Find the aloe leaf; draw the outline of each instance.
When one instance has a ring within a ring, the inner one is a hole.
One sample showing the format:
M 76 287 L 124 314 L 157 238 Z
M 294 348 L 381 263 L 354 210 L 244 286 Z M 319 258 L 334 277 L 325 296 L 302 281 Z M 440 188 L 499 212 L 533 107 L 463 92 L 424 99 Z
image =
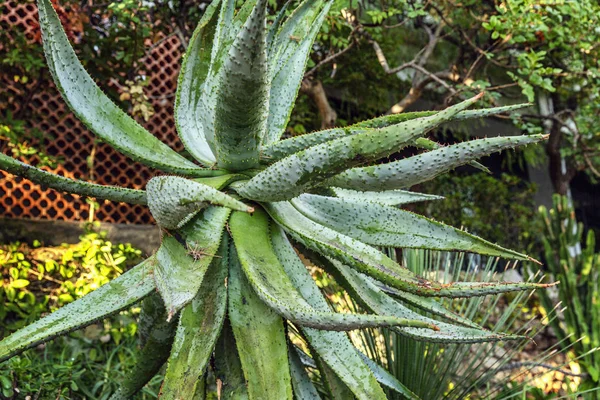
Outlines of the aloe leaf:
M 432 342 L 463 343 L 469 343 L 490 342 L 502 340 L 516 340 L 524 337 L 516 335 L 505 335 L 492 332 L 479 328 L 460 326 L 434 320 L 423 316 L 407 308 L 384 293 L 368 278 L 361 275 L 352 269 L 335 260 L 329 259 L 329 263 L 325 266 L 328 271 L 333 273 L 339 283 L 343 284 L 344 288 L 352 293 L 354 298 L 374 313 L 389 315 L 395 315 L 417 319 L 435 324 L 440 329 L 437 331 L 413 328 L 392 328 L 400 334 L 418 340 L 424 340 Z
M 209 204 L 223 206 L 235 210 L 247 212 L 252 212 L 253 208 L 214 188 L 196 181 L 174 176 L 160 176 L 151 179 L 146 186 L 149 208 L 158 225 L 167 229 L 176 229 L 181 227 L 193 218 L 200 210 L 206 208 Z
M 413 112 L 389 115 L 361 122 L 347 127 L 330 129 L 294 137 L 274 143 L 261 149 L 261 162 L 268 164 L 275 162 L 285 157 L 310 147 L 335 139 L 368 131 L 375 129 L 379 129 L 416 119 L 434 116 L 440 112 L 437 111 L 421 111 L 417 112 Z M 464 110 L 449 118 L 447 122 L 449 122 L 471 118 L 487 116 L 521 108 L 527 105 L 519 104 L 520 105 L 474 110 Z M 438 144 L 430 140 L 423 138 L 417 138 L 414 143 L 417 147 L 426 148 L 432 151 Z
M 406 121 L 412 119 L 425 117 L 435 115 L 439 111 L 419 111 L 413 112 L 387 115 L 376 118 L 370 120 L 362 121 L 351 126 L 358 128 L 380 128 Z M 466 110 L 459 113 L 454 116 L 450 121 L 458 121 L 462 120 L 486 117 L 502 113 L 514 111 L 532 105 L 528 103 L 519 104 L 504 106 L 481 109 L 473 110 Z
M 212 50 L 212 46 L 219 13 L 216 12 L 221 0 L 214 0 L 206 9 L 190 40 L 182 65 L 178 80 L 177 92 L 175 102 L 175 120 L 179 135 L 184 145 L 193 157 L 206 166 L 215 165 L 216 159 L 206 139 L 198 105 L 200 101 L 205 81 L 209 69 Z
M 412 400 L 420 400 L 420 397 L 414 393 L 394 376 L 385 369 L 365 355 L 359 351 L 358 353 L 365 363 L 373 373 L 378 381 L 384 386 L 395 391 L 403 396 L 404 398 Z
M 4 339 L 0 343 L 0 362 L 5 360 L 27 349 L 66 333 L 84 327 L 130 306 L 149 294 L 156 288 L 151 275 L 154 261 L 151 257 L 105 285 L 72 303 L 70 303 L 47 316 L 23 328 Z
M 482 327 L 466 318 L 447 309 L 434 298 L 421 296 L 395 289 L 374 282 L 378 288 L 407 304 L 443 318 L 452 323 L 478 329 Z
M 236 37 L 224 59 L 217 78 L 219 83 L 215 98 L 214 143 L 218 165 L 230 170 L 244 170 L 258 165 L 258 150 L 266 129 L 269 98 L 268 68 L 266 48 L 266 0 L 259 0 Z
M 415 140 L 414 145 L 415 147 L 428 150 L 435 150 L 444 146 L 432 140 L 425 138 L 419 138 Z M 471 161 L 467 163 L 475 168 L 480 170 L 491 175 L 491 171 L 486 167 L 480 163 L 476 161 Z
M 47 63 L 57 86 L 62 96 L 74 113 L 88 128 L 105 141 L 121 152 L 134 160 L 164 171 L 193 176 L 212 175 L 213 171 L 201 169 L 177 153 L 148 132 L 110 100 L 95 83 L 82 66 L 69 42 L 50 0 L 38 0 L 39 17 Z
M 321 379 L 324 385 L 324 387 L 329 398 L 333 400 L 342 400 L 354 398 L 360 399 L 360 397 L 355 397 L 350 389 L 340 378 L 332 368 L 322 361 L 321 361 L 319 357 L 314 357 L 318 366 L 318 369 L 321 373 Z M 381 397 L 373 397 L 377 399 Z
M 226 236 L 220 246 L 218 258 L 214 259 L 203 280 L 200 289 L 192 301 L 182 310 L 165 377 L 161 390 L 160 399 L 189 399 L 193 398 L 199 379 L 203 375 L 222 327 L 227 306 L 227 290 L 226 285 L 228 258 L 227 252 L 229 247 Z
M 132 204 L 141 204 L 143 205 L 147 203 L 146 194 L 144 191 L 111 186 L 107 186 L 95 184 L 79 180 L 75 180 L 47 172 L 27 164 L 21 162 L 0 152 L 0 169 L 21 177 L 28 179 L 37 184 L 45 186 L 57 190 L 80 195 L 120 202 L 124 202 Z
M 212 177 L 194 179 L 194 181 L 211 187 L 217 190 L 221 190 L 225 188 L 234 182 L 241 180 L 248 180 L 247 176 L 242 175 L 238 174 L 228 174 L 224 175 Z
M 333 187 L 332 190 L 337 197 L 348 201 L 364 203 L 362 202 L 374 203 L 392 206 L 396 206 L 411 203 L 425 201 L 440 200 L 445 198 L 440 196 L 424 194 L 401 190 L 393 190 L 377 192 L 359 191 Z
M 345 264 L 349 265 L 357 270 L 374 278 L 385 284 L 410 293 L 431 297 L 446 297 L 455 298 L 477 296 L 507 292 L 527 290 L 552 286 L 543 284 L 502 282 L 494 283 L 470 283 L 456 282 L 448 284 L 442 284 L 424 279 L 419 277 L 407 269 L 399 265 L 379 251 L 357 240 L 315 222 L 306 217 L 298 211 L 288 202 L 263 204 L 263 206 L 275 221 L 292 237 L 312 251 L 336 259 Z
M 329 312 L 319 312 L 310 306 L 295 287 L 277 257 L 272 247 L 269 226 L 269 221 L 265 211 L 257 210 L 253 215 L 234 212 L 229 220 L 229 226 L 243 270 L 250 284 L 258 296 L 270 307 L 285 318 L 301 326 L 305 326 L 327 330 L 350 330 L 365 327 L 398 325 L 403 326 L 415 326 L 429 328 L 431 327 L 418 321 L 399 319 L 393 317 Z
M 244 374 L 250 399 L 292 399 L 291 377 L 289 371 L 286 340 L 282 318 L 266 305 L 260 299 L 254 292 L 242 272 L 235 248 L 232 246 L 230 250 L 230 274 L 228 284 L 229 306 L 229 316 Z
M 346 334 L 342 332 L 326 331 L 305 327 L 300 327 L 312 347 L 324 363 L 328 365 L 335 373 L 353 393 L 358 399 L 385 399 L 385 395 L 371 372 L 361 359 Z M 274 249 L 286 272 L 307 302 L 316 310 L 322 312 L 330 312 L 331 310 L 327 302 L 314 282 L 310 274 L 296 253 L 286 237 L 281 227 L 273 226 L 271 230 Z
M 331 6 L 334 1 L 305 0 L 283 25 L 274 44 L 270 56 L 276 64 L 272 64 L 270 96 L 267 130 L 263 142 L 267 144 L 275 142 L 280 139 L 287 125 L 299 91 L 312 45 Z M 315 17 L 316 13 L 324 2 L 324 6 L 319 14 Z
M 467 251 L 492 256 L 497 256 L 511 259 L 530 260 L 528 256 L 504 248 L 463 231 L 408 211 L 380 204 L 308 194 L 304 194 L 290 201 L 300 212 L 310 219 L 343 234 L 371 245 L 401 248 L 426 248 L 439 250 L 460 251 Z
M 195 297 L 202 283 L 205 273 L 214 257 L 215 258 L 218 251 L 224 227 L 230 212 L 228 209 L 219 207 L 210 207 L 192 222 L 179 232 L 185 239 L 187 248 L 181 245 L 174 237 L 164 236 L 161 246 L 156 254 L 158 264 L 154 272 L 157 288 L 164 301 L 170 318 L 178 311 Z
M 248 400 L 248 394 L 245 380 L 232 329 L 229 320 L 225 320 L 223 327 L 215 348 L 215 355 L 214 360 L 216 377 L 222 382 L 222 389 L 221 398 L 235 400 Z
M 520 146 L 537 143 L 545 139 L 546 135 L 530 135 L 526 136 L 500 137 L 474 140 L 440 148 L 435 150 L 387 164 L 350 169 L 327 181 L 326 185 L 351 189 L 377 191 L 405 188 L 431 179 L 445 172 L 491 153 Z
M 281 24 L 284 18 L 288 8 L 292 1 L 293 0 L 287 0 L 277 14 L 276 18 L 272 23 L 268 30 L 267 39 L 267 47 L 269 51 L 269 54 L 273 54 L 271 49 L 273 45 L 275 37 L 281 26 Z
M 119 386 L 118 390 L 110 397 L 110 400 L 125 400 L 130 399 L 137 393 L 157 374 L 168 358 L 175 332 L 176 325 L 174 321 L 170 322 L 165 322 L 165 308 L 159 296 L 150 296 L 144 300 L 142 311 L 147 313 L 151 313 L 158 309 L 161 315 L 155 324 L 151 327 L 147 341 L 141 351 L 134 367 L 126 376 Z
M 293 238 L 311 250 L 337 259 L 377 279 L 394 287 L 411 288 L 415 291 L 423 289 L 423 285 L 431 283 L 418 277 L 407 269 L 402 267 L 378 250 L 350 237 L 323 226 L 309 219 L 297 210 L 288 202 L 262 204 L 264 208 L 277 223 Z
M 333 128 L 329 129 L 293 137 L 273 143 L 265 147 L 261 148 L 260 161 L 264 164 L 271 164 L 293 154 L 313 146 L 321 144 L 332 140 L 367 132 L 374 132 L 375 130 L 359 128 L 353 129 L 347 127 L 345 128 Z
M 162 297 L 168 312 L 167 320 L 170 321 L 175 314 L 195 297 L 201 285 L 208 266 L 207 262 L 202 263 L 196 260 L 189 254 L 188 250 L 173 237 L 167 236 L 163 238 L 161 245 L 156 254 L 157 264 L 154 271 L 154 276 L 157 288 Z
M 294 398 L 297 400 L 318 400 L 321 398 L 306 371 L 296 351 L 293 346 L 289 346 L 288 355 L 290 366 L 291 379 L 294 393 Z
M 271 165 L 248 181 L 245 185 L 238 189 L 238 193 L 247 198 L 259 201 L 278 201 L 290 199 L 318 185 L 329 178 L 353 166 L 373 161 L 391 154 L 472 104 L 482 96 L 478 95 L 473 98 L 451 107 L 433 116 L 425 118 L 408 121 L 402 124 L 345 137 L 311 147 L 287 157 Z

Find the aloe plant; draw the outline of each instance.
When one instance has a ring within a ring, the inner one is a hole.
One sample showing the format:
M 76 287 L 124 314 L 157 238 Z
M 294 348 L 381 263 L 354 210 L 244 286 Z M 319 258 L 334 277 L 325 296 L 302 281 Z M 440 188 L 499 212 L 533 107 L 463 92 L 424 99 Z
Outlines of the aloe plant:
M 0 168 L 58 190 L 110 200 L 147 205 L 163 233 L 160 249 L 142 263 L 88 295 L 0 341 L 0 361 L 53 338 L 97 321 L 143 300 L 141 327 L 143 347 L 139 364 L 112 399 L 129 398 L 167 363 L 161 398 L 169 399 L 202 398 L 207 368 L 214 369 L 225 397 L 265 399 L 311 398 L 318 395 L 285 332 L 292 327 L 306 340 L 331 396 L 344 398 L 379 399 L 386 398 L 378 380 L 411 399 L 416 397 L 405 386 L 379 373 L 379 367 L 360 356 L 344 331 L 370 327 L 391 327 L 401 335 L 421 340 L 446 343 L 470 343 L 517 339 L 521 336 L 492 332 L 443 308 L 434 297 L 461 298 L 544 287 L 535 283 L 434 282 L 417 275 L 381 251 L 380 247 L 452 250 L 523 260 L 529 257 L 456 229 L 395 207 L 401 204 L 437 198 L 401 190 L 495 151 L 542 141 L 541 135 L 481 139 L 443 148 L 424 138 L 427 132 L 446 122 L 511 110 L 520 106 L 466 111 L 481 95 L 438 112 L 383 117 L 345 128 L 335 128 L 281 141 L 299 88 L 312 44 L 333 2 L 326 0 L 305 0 L 286 18 L 282 12 L 272 24 L 267 24 L 267 0 L 247 0 L 236 13 L 234 0 L 216 0 L 208 7 L 192 37 L 181 69 L 175 107 L 178 134 L 194 161 L 186 159 L 163 144 L 112 103 L 81 66 L 49 0 L 37 0 L 46 59 L 57 87 L 75 114 L 103 140 L 136 161 L 167 173 L 149 180 L 144 191 L 105 186 L 62 178 L 0 154 Z M 371 313 L 335 313 L 328 305 L 300 257 L 319 259 L 341 274 L 346 290 Z M 417 156 L 387 163 L 384 158 L 409 145 L 431 150 Z

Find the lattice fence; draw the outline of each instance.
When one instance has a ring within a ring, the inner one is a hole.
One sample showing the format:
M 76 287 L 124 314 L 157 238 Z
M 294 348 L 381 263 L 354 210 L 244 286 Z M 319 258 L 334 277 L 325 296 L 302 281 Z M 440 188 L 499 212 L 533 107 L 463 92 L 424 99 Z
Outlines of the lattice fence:
M 70 112 L 53 84 L 49 82 L 40 93 L 35 93 L 26 106 L 36 118 L 30 122 L 32 126 L 51 135 L 44 145 L 49 154 L 63 157 L 65 162 L 56 169 L 51 171 L 70 178 L 89 179 L 90 175 L 87 160 L 94 145 L 94 135 Z M 0 217 L 70 220 L 83 220 L 88 218 L 89 206 L 82 198 L 46 189 L 6 173 L 0 172 Z M 149 131 L 178 151 L 183 149 L 176 135 L 173 114 L 173 102 L 181 50 L 179 39 L 175 36 L 169 36 L 153 49 L 145 61 L 146 74 L 150 81 L 145 92 L 150 97 L 155 113 L 147 123 L 142 123 Z M 109 185 L 118 185 L 133 188 L 143 188 L 147 180 L 153 175 L 153 171 L 128 159 L 105 144 L 97 144 L 94 160 L 94 182 Z M 6 3 L 0 19 L 0 29 L 20 30 L 29 36 L 33 35 L 37 22 L 37 9 L 34 3 L 11 1 Z M 99 221 L 118 223 L 149 223 L 152 219 L 146 207 L 106 201 L 102 201 L 100 208 L 95 215 Z M 1 90 L 9 90 L 16 100 L 8 106 L 13 113 L 18 112 L 24 100 L 9 76 L 0 75 Z

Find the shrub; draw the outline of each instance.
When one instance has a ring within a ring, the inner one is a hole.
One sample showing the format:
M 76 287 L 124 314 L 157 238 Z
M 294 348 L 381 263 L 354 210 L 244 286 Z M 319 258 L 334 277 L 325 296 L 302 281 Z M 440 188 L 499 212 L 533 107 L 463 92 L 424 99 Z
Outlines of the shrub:
M 437 282 L 418 276 L 378 250 L 377 246 L 467 251 L 521 260 L 530 258 L 451 227 L 396 208 L 399 204 L 433 198 L 400 190 L 495 151 L 543 141 L 542 135 L 481 139 L 442 148 L 421 136 L 442 123 L 512 110 L 523 105 L 468 111 L 481 94 L 441 111 L 388 116 L 344 128 L 327 130 L 281 140 L 303 76 L 309 50 L 333 2 L 306 0 L 285 20 L 285 13 L 267 28 L 267 0 L 246 1 L 236 13 L 234 1 L 211 2 L 192 38 L 180 74 L 175 110 L 178 132 L 189 153 L 201 166 L 182 157 L 146 131 L 104 95 L 80 64 L 49 0 L 38 1 L 46 59 L 65 100 L 94 133 L 133 159 L 170 174 L 151 178 L 144 191 L 98 185 L 56 176 L 0 154 L 0 168 L 54 188 L 88 196 L 148 205 L 164 236 L 157 253 L 95 291 L 20 330 L 0 342 L 0 360 L 7 359 L 35 345 L 141 302 L 140 329 L 143 346 L 138 363 L 111 398 L 131 398 L 168 363 L 161 391 L 164 399 L 202 397 L 210 369 L 222 383 L 222 397 L 240 396 L 255 399 L 313 398 L 317 393 L 295 349 L 287 340 L 287 329 L 296 329 L 309 345 L 328 394 L 372 400 L 385 398 L 378 366 L 365 363 L 343 331 L 376 326 L 391 326 L 403 335 L 436 342 L 484 342 L 517 339 L 521 336 L 492 332 L 441 307 L 432 297 L 472 297 L 544 287 L 533 283 Z M 343 287 L 371 313 L 336 313 L 331 310 L 299 257 L 299 253 L 343 277 Z M 381 160 L 409 144 L 433 150 L 420 155 L 381 165 Z M 399 382 L 394 382 L 394 389 L 414 399 L 415 395 Z M 384 289 L 393 288 L 399 301 L 387 294 Z

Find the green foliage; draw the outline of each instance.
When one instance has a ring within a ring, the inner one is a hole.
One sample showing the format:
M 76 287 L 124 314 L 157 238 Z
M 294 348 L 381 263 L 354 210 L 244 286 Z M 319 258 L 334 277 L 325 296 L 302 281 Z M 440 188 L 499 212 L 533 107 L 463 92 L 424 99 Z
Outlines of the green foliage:
M 0 288 L 0 329 L 6 334 L 16 330 L 38 319 L 42 315 L 55 310 L 82 297 L 118 276 L 141 257 L 141 252 L 127 244 L 114 244 L 107 240 L 105 231 L 98 233 L 90 231 L 83 235 L 79 243 L 72 245 L 65 244 L 57 247 L 41 247 L 39 242 L 35 242 L 33 247 L 18 242 L 0 246 L 0 271 L 4 279 Z
M 591 230 L 584 236 L 583 224 L 577 222 L 574 211 L 567 198 L 555 195 L 553 199 L 554 204 L 552 209 L 548 210 L 544 207 L 540 207 L 540 216 L 544 224 L 543 240 L 545 260 L 549 273 L 548 279 L 561 280 L 558 289 L 558 298 L 565 307 L 559 311 L 560 318 L 553 320 L 551 325 L 558 339 L 565 344 L 571 344 L 574 355 L 581 358 L 579 362 L 587 376 L 582 385 L 582 389 L 598 387 L 600 380 L 600 355 L 596 350 L 600 345 L 600 253 L 596 253 L 595 233 Z M 555 300 L 550 293 L 539 293 L 542 304 L 547 311 L 554 307 Z
M 464 227 L 474 234 L 484 237 L 495 243 L 499 243 L 507 247 L 530 251 L 535 244 L 542 227 L 539 221 L 535 216 L 533 198 L 535 191 L 534 186 L 523 182 L 520 178 L 507 174 L 503 174 L 498 178 L 482 173 L 477 173 L 468 175 L 455 174 L 442 176 L 420 185 L 420 190 L 445 196 L 444 200 L 416 205 L 415 209 L 421 213 L 454 226 L 460 226 Z
M 533 282 L 485 282 L 461 281 L 441 282 L 411 270 L 377 246 L 428 248 L 462 251 L 528 261 L 529 256 L 498 246 L 463 231 L 393 207 L 383 184 L 405 174 L 417 182 L 431 178 L 430 166 L 438 174 L 494 151 L 540 142 L 544 136 L 499 138 L 475 141 L 423 153 L 432 159 L 426 163 L 418 156 L 386 164 L 385 159 L 440 125 L 449 122 L 480 99 L 483 93 L 439 111 L 371 128 L 349 127 L 327 142 L 304 142 L 282 159 L 262 159 L 264 150 L 279 143 L 288 123 L 314 41 L 332 5 L 330 0 L 305 0 L 292 13 L 267 26 L 266 0 L 246 1 L 238 11 L 234 0 L 212 2 L 191 40 L 179 83 L 176 103 L 177 129 L 190 153 L 202 166 L 187 160 L 146 131 L 104 94 L 79 62 L 50 0 L 37 0 L 47 63 L 59 90 L 76 115 L 101 138 L 132 159 L 177 176 L 155 176 L 141 192 L 62 179 L 6 157 L 0 157 L 0 168 L 67 191 L 148 205 L 162 233 L 162 244 L 157 253 L 95 290 L 1 340 L 0 360 L 6 360 L 39 344 L 119 312 L 142 300 L 140 332 L 143 347 L 135 365 L 110 399 L 131 398 L 167 364 L 167 379 L 162 399 L 194 398 L 217 374 L 226 392 L 253 399 L 291 399 L 293 394 L 316 392 L 289 353 L 289 331 L 299 331 L 312 352 L 329 396 L 370 400 L 386 398 L 380 383 L 414 399 L 407 388 L 384 372 L 382 367 L 361 357 L 343 331 L 361 327 L 391 327 L 402 336 L 430 342 L 471 343 L 520 340 L 522 336 L 493 332 L 444 308 L 435 298 L 476 297 L 552 286 Z M 307 271 L 301 254 L 343 277 L 346 294 L 367 305 L 367 313 L 333 313 Z M 337 177 L 347 190 L 370 191 L 362 195 L 333 197 Z M 467 112 L 467 117 L 496 113 L 496 109 Z M 189 357 L 195 362 L 193 376 L 186 376 Z M 368 174 L 369 182 L 345 178 Z M 320 131 L 306 137 L 323 137 L 329 131 Z M 121 10 L 135 23 L 124 2 Z M 412 200 L 427 200 L 435 198 L 415 195 Z M 10 282 L 21 287 L 20 274 Z M 444 161 L 447 152 L 452 152 L 451 162 Z M 104 269 L 103 280 L 113 271 Z M 207 362 L 214 349 L 214 363 Z M 294 368 L 293 389 L 290 361 Z

